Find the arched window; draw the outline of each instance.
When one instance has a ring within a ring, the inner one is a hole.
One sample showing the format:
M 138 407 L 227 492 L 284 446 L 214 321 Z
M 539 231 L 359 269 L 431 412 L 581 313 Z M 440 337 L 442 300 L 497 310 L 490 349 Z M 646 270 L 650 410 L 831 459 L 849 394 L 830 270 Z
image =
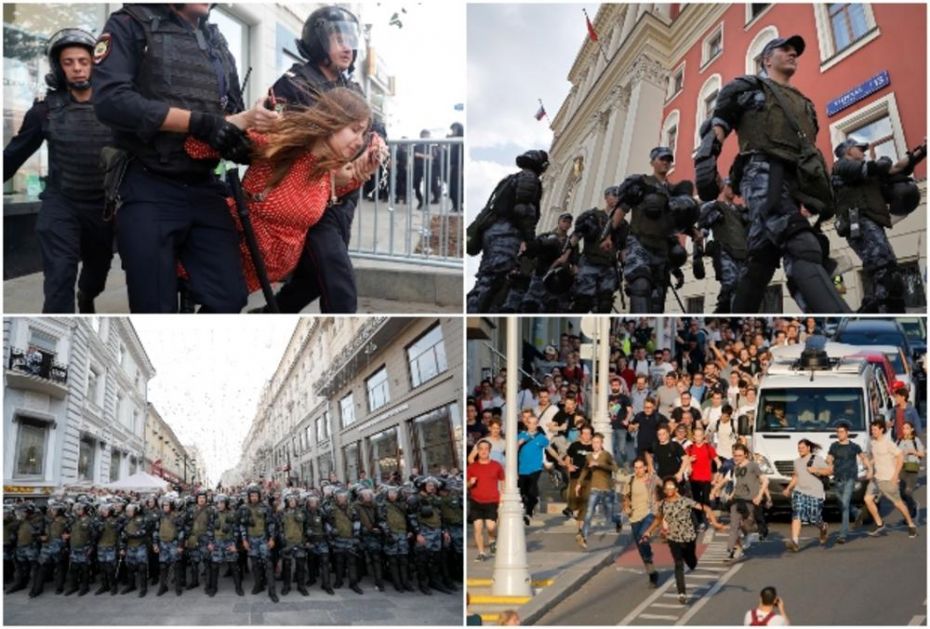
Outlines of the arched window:
M 662 125 L 660 137 L 660 145 L 667 146 L 671 149 L 674 158 L 675 157 L 680 127 L 680 112 L 676 109 L 669 113 Z
M 713 112 L 717 97 L 722 85 L 721 74 L 713 74 L 705 81 L 700 90 L 698 95 L 696 111 L 696 120 L 694 136 L 694 149 L 696 150 L 700 142 L 699 131 L 701 125 Z
M 773 26 L 768 26 L 760 31 L 751 42 L 747 50 L 745 62 L 745 74 L 757 75 L 761 69 L 761 53 L 766 43 L 772 39 L 778 37 L 778 30 Z

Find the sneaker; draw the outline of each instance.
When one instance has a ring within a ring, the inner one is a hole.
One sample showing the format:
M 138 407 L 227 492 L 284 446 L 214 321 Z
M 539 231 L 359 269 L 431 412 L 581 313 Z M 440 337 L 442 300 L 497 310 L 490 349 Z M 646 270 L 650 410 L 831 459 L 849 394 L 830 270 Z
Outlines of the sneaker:
M 687 595 L 683 593 L 679 593 L 678 598 L 678 600 L 681 605 L 685 605 L 687 601 Z
M 586 539 L 585 538 L 582 533 L 579 532 L 576 536 L 576 541 L 583 549 L 587 549 Z
M 918 534 L 916 526 L 911 526 L 909 527 L 908 528 L 908 537 L 911 538 L 916 538 Z
M 826 545 L 828 534 L 828 528 L 825 522 L 820 526 L 819 539 L 820 545 Z
M 615 532 L 619 534 L 622 532 L 622 523 L 616 523 L 615 528 Z
M 476 562 L 483 562 L 487 560 L 488 556 L 484 553 L 478 553 L 478 554 L 475 559 Z
M 572 510 L 567 507 L 561 511 L 562 515 L 568 519 L 569 519 L 573 518 L 573 514 Z
M 734 550 L 730 550 L 727 555 L 726 560 L 727 562 L 731 562 L 735 561 L 735 548 Z
M 530 526 L 531 522 L 530 517 L 529 515 L 524 515 L 523 517 L 523 521 L 525 525 L 526 526 Z
M 490 555 L 495 555 L 496 553 L 496 541 L 492 541 L 489 545 L 489 551 Z
M 841 535 L 837 538 L 836 543 L 841 545 L 846 543 L 847 539 L 846 536 Z
M 851 525 L 851 530 L 855 530 L 859 528 L 863 525 L 866 513 L 866 509 L 862 508 L 864 509 L 860 509 L 854 521 Z
M 874 537 L 879 535 L 883 533 L 886 528 L 884 523 L 880 524 L 876 524 L 874 528 L 866 534 Z
M 650 588 L 654 589 L 658 587 L 658 579 L 659 577 L 658 572 L 654 571 L 649 574 L 649 578 Z
M 798 543 L 795 541 L 790 539 L 786 541 L 786 548 L 792 552 L 799 552 L 800 548 Z

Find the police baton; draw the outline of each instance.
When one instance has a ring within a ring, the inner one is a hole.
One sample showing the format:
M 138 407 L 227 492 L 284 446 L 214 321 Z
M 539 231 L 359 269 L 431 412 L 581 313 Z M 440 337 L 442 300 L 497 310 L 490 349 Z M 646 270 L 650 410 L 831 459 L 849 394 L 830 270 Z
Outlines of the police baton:
M 226 171 L 226 179 L 237 207 L 237 213 L 240 219 L 248 248 L 266 300 L 267 310 L 273 313 L 280 313 L 267 273 L 262 255 L 258 245 L 251 221 L 249 209 L 245 200 L 237 167 Z
M 669 285 L 681 309 L 682 313 L 688 313 L 679 295 L 675 286 L 670 283 Z

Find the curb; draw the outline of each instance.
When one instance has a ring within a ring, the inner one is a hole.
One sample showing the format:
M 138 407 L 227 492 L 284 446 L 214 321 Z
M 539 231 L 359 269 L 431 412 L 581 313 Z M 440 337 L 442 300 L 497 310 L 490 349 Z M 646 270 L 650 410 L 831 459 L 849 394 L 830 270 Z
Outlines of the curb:
M 519 608 L 520 619 L 524 625 L 532 625 L 573 593 L 602 569 L 612 563 L 616 556 L 624 551 L 632 540 L 629 534 L 625 533 L 619 538 L 621 541 L 604 550 L 599 551 L 581 565 L 561 572 L 555 579 L 553 585 L 545 588 L 528 603 Z

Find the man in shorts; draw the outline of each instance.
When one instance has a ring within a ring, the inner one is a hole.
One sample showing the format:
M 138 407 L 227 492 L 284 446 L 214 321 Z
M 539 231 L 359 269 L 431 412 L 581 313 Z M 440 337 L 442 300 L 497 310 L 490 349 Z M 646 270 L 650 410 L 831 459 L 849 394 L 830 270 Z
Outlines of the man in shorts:
M 495 553 L 496 539 L 496 522 L 498 515 L 498 505 L 500 501 L 500 485 L 504 480 L 504 468 L 490 457 L 492 443 L 482 438 L 477 445 L 477 458 L 474 463 L 469 464 L 467 470 L 469 494 L 468 521 L 473 524 L 475 540 L 478 551 L 476 561 L 485 561 L 490 556 L 484 550 L 484 528 L 488 531 L 490 555 Z
M 883 533 L 887 529 L 879 511 L 879 504 L 882 497 L 888 498 L 896 509 L 903 515 L 908 528 L 908 537 L 917 538 L 917 529 L 904 502 L 900 496 L 899 485 L 900 472 L 903 466 L 903 454 L 896 444 L 885 436 L 886 428 L 884 420 L 876 420 L 870 423 L 871 438 L 868 451 L 873 463 L 874 474 L 868 491 L 864 499 L 865 505 L 875 522 L 875 527 L 867 534 L 873 537 Z

